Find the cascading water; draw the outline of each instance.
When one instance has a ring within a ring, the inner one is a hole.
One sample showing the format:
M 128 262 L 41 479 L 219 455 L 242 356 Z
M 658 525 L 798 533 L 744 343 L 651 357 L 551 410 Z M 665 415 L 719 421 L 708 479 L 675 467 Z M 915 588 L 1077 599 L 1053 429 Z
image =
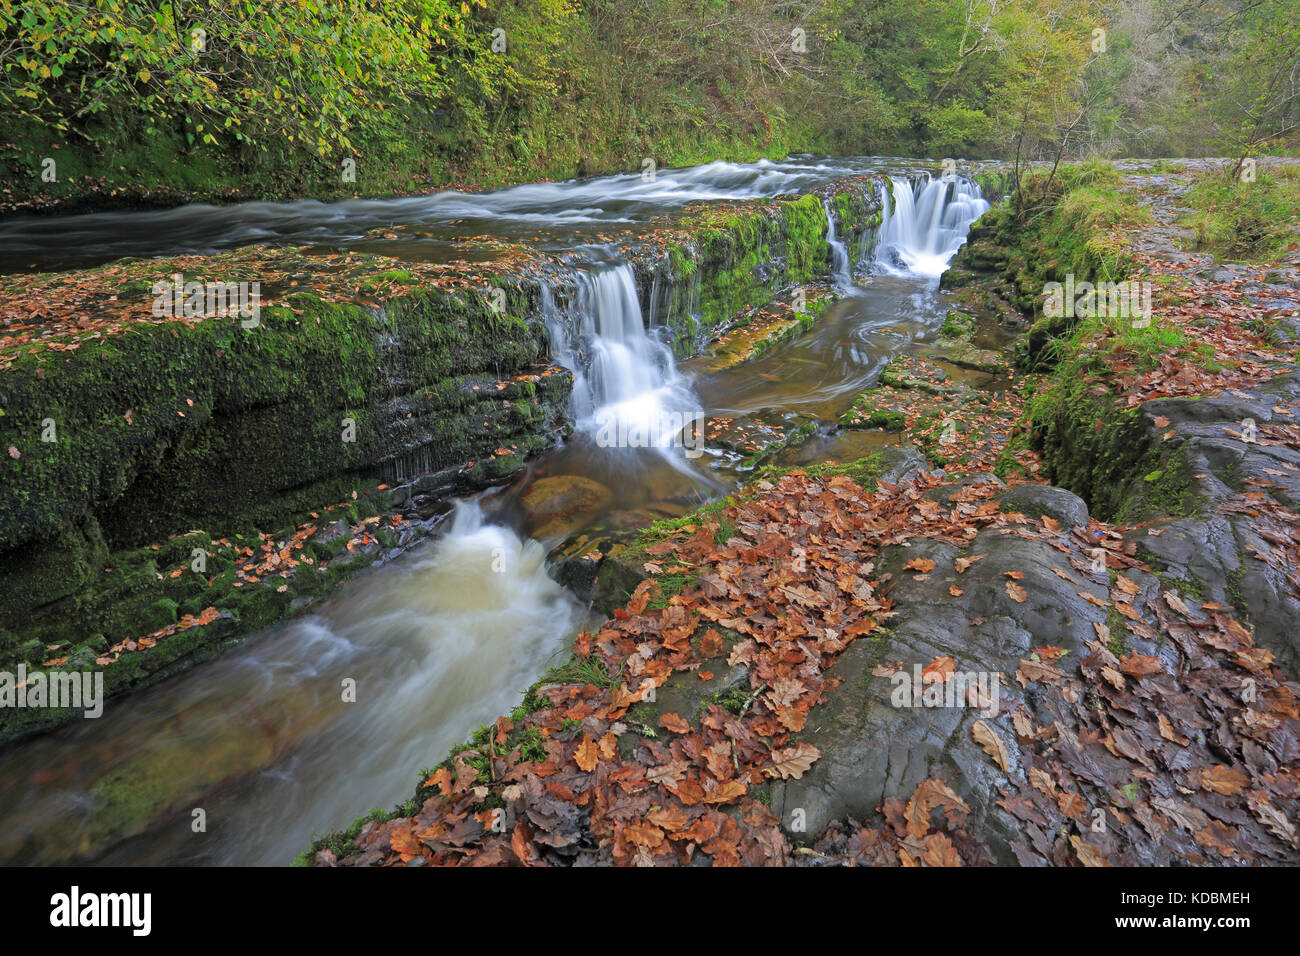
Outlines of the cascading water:
M 970 227 L 989 207 L 976 183 L 963 179 L 934 179 L 927 176 L 914 187 L 911 179 L 891 177 L 894 201 L 891 209 L 888 190 L 883 196 L 883 218 L 877 250 L 877 264 L 891 271 L 898 270 L 933 276 L 941 276 L 964 241 Z
M 410 795 L 414 770 L 440 759 L 476 725 L 508 711 L 580 628 L 598 623 L 545 572 L 545 546 L 489 521 L 477 506 L 460 505 L 444 536 L 355 580 L 312 615 L 284 624 L 212 662 L 150 690 L 114 699 L 102 720 L 85 721 L 7 750 L 0 782 L 0 861 L 60 863 L 90 855 L 108 863 L 285 863 L 307 845 L 312 832 L 344 826 L 365 806 L 388 806 Z M 778 409 L 833 422 L 890 357 L 941 322 L 945 310 L 924 269 L 937 275 L 963 241 L 966 228 L 986 207 L 974 185 L 899 180 L 879 234 L 862 237 L 858 259 L 877 241 L 878 262 L 899 274 L 858 289 L 854 299 L 828 310 L 811 332 L 723 373 L 701 372 L 691 385 L 678 370 L 661 328 L 645 327 L 698 309 L 699 281 L 666 285 L 643 312 L 629 264 L 590 263 L 541 290 L 554 358 L 577 375 L 572 408 L 582 439 L 548 456 L 572 455 L 556 473 L 594 476 L 618 492 L 625 514 L 667 501 L 679 509 L 700 483 L 661 480 L 685 460 L 679 453 L 637 457 L 596 455 L 602 420 L 643 426 L 652 445 L 672 444 L 663 426 L 666 414 L 708 408 L 711 414 L 742 416 Z M 880 172 L 886 161 L 865 161 L 859 167 L 762 163 L 740 169 L 715 164 L 644 185 L 638 176 L 528 187 L 486 196 L 274 206 L 197 209 L 130 215 L 137 246 L 120 244 L 123 214 L 105 214 L 77 227 L 32 221 L 9 235 L 11 260 L 29 268 L 41 232 L 52 255 L 76 245 L 92 259 L 178 250 L 172 227 L 190 230 L 180 249 L 256 241 L 345 240 L 374 226 L 466 215 L 462 202 L 478 209 L 478 217 L 449 231 L 475 233 L 496 216 L 507 233 L 528 216 L 547 226 L 589 214 L 598 197 L 606 222 L 659 214 L 696 197 L 729 199 L 809 190 L 835 175 Z M 189 814 L 196 805 L 207 808 L 211 832 L 202 838 L 190 831 Z M 844 448 L 813 440 L 802 448 L 845 461 Z M 356 680 L 356 702 L 339 699 L 343 679 Z M 843 249 L 833 221 L 826 237 L 833 250 Z M 0 269 L 5 263 L 5 229 L 0 229 Z M 257 234 L 233 231 L 232 218 Z
M 571 409 L 579 431 L 594 435 L 600 447 L 630 447 L 667 448 L 679 441 L 681 430 L 697 416 L 698 403 L 686 379 L 678 372 L 670 346 L 646 330 L 631 266 L 625 262 L 579 270 L 574 277 L 576 288 L 569 311 L 559 309 L 549 288 L 542 290 L 553 357 L 575 374 Z
M 833 279 L 838 291 L 846 294 L 852 287 L 852 279 L 849 254 L 844 242 L 837 237 L 835 218 L 829 201 L 824 199 L 823 204 L 827 219 L 827 228 L 826 239 L 832 253 L 833 273 Z
M 360 807 L 387 806 L 410 795 L 412 771 L 438 758 L 475 726 L 511 709 L 525 688 L 591 620 L 583 606 L 547 574 L 545 547 L 487 519 L 477 502 L 459 502 L 445 535 L 352 586 L 316 613 L 137 698 L 133 707 L 108 706 L 102 720 L 85 720 L 64 734 L 42 737 L 20 752 L 7 754 L 0 794 L 0 861 L 57 864 L 154 825 L 148 853 L 127 842 L 103 863 L 288 864 L 318 830 L 348 825 Z M 187 824 L 192 806 L 204 806 L 212 833 L 196 838 Z M 343 702 L 340 689 L 345 678 L 356 681 L 356 702 Z

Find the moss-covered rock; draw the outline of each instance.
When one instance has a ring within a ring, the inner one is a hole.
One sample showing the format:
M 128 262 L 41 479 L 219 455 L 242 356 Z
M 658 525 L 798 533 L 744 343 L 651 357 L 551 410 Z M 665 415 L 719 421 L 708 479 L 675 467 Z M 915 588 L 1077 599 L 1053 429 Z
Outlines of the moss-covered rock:
M 675 352 L 682 357 L 695 354 L 706 342 L 716 337 L 740 314 L 771 301 L 781 293 L 825 280 L 831 268 L 831 252 L 827 237 L 827 205 L 837 218 L 836 231 L 856 264 L 871 247 L 865 239 L 873 237 L 880 220 L 880 204 L 871 182 L 845 182 L 827 190 L 827 199 L 815 194 L 733 207 L 710 207 L 687 214 L 675 227 L 684 235 L 680 241 L 668 244 L 666 254 L 638 264 L 639 280 L 646 287 L 658 286 L 655 294 L 646 297 L 659 307 L 652 320 L 667 325 Z
M 130 548 L 199 526 L 218 534 L 276 526 L 292 515 L 352 492 L 358 478 L 400 478 L 407 473 L 465 467 L 465 486 L 495 480 L 553 441 L 563 420 L 568 388 L 541 389 L 513 378 L 548 358 L 545 329 L 493 311 L 483 301 L 438 290 L 415 290 L 376 309 L 325 300 L 306 291 L 263 311 L 258 327 L 247 329 L 234 319 L 140 324 L 114 335 L 80 340 L 75 351 L 27 350 L 0 374 L 0 446 L 11 447 L 0 489 L 0 624 L 11 627 L 36 608 L 71 594 L 86 583 L 89 570 L 105 558 L 104 548 Z M 566 387 L 570 376 L 563 372 L 546 380 Z M 527 294 L 519 290 L 518 307 L 527 308 Z

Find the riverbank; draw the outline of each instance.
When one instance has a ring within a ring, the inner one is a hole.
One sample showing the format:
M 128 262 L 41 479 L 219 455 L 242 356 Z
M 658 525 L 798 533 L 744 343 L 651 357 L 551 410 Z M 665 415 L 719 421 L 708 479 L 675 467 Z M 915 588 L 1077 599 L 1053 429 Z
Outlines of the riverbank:
M 1294 327 L 1300 308 L 1295 246 L 1278 263 L 1230 265 L 1189 248 L 1188 169 L 1075 169 L 1026 188 L 1023 204 L 993 210 L 979 223 L 946 283 L 966 301 L 927 360 L 900 364 L 846 416 L 845 426 L 898 430 L 933 457 L 906 448 L 851 464 L 769 473 L 726 501 L 657 528 L 622 555 L 612 586 L 632 593 L 601 628 L 578 639 L 572 660 L 535 683 L 520 705 L 426 772 L 410 801 L 317 842 L 300 861 L 317 865 L 826 864 L 1212 865 L 1300 861 L 1294 820 L 1300 805 L 1292 742 L 1299 725 L 1294 621 L 1298 602 L 1300 435 L 1293 420 L 1300 398 Z M 1144 281 L 1156 286 L 1152 322 L 1053 321 L 1042 317 L 1043 288 L 1070 274 L 1077 281 Z M 953 368 L 986 376 L 953 388 Z

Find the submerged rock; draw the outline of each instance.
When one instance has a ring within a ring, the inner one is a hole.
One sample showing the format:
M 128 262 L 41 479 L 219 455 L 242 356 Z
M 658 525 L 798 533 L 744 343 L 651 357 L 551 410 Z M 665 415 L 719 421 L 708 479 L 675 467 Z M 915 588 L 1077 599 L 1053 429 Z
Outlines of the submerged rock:
M 561 475 L 541 478 L 531 484 L 519 501 L 528 522 L 531 536 L 543 540 L 559 538 L 594 519 L 606 510 L 613 499 L 613 494 L 607 487 L 592 479 L 576 475 Z

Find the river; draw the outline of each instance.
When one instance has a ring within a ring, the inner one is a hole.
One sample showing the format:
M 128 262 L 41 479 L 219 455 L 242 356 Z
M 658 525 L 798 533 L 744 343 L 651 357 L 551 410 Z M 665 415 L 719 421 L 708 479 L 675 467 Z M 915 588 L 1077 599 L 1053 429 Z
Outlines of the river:
M 575 267 L 576 295 L 559 306 L 549 297 L 553 357 L 575 371 L 573 439 L 532 463 L 516 483 L 456 504 L 431 541 L 347 583 L 311 614 L 250 637 L 239 649 L 148 690 L 109 702 L 103 715 L 9 747 L 0 756 L 0 863 L 284 865 L 320 834 L 342 827 L 370 808 L 391 806 L 411 795 L 417 770 L 434 764 L 478 726 L 511 709 L 546 667 L 562 660 L 574 635 L 598 622 L 590 610 L 548 576 L 547 551 L 560 542 L 532 527 L 519 501 L 535 481 L 575 475 L 608 488 L 608 503 L 588 521 L 632 524 L 723 496 L 745 477 L 732 457 L 711 449 L 689 458 L 666 423 L 697 415 L 772 418 L 816 424 L 813 441 L 785 455 L 785 463 L 859 457 L 889 438 L 834 428 L 839 416 L 891 358 L 933 338 L 948 308 L 938 279 L 986 204 L 973 182 L 932 180 L 909 160 L 792 158 L 782 163 L 724 164 L 567 183 L 533 184 L 480 195 L 449 192 L 405 199 L 252 204 L 11 221 L 0 225 L 0 270 L 74 268 L 121 257 L 206 252 L 259 242 L 362 249 L 413 258 L 446 257 L 456 237 L 489 234 L 530 241 L 549 249 L 599 249 Z M 698 359 L 679 363 L 647 319 L 628 265 L 600 240 L 612 223 L 641 225 L 690 201 L 758 198 L 806 190 L 844 175 L 891 176 L 894 200 L 880 229 L 874 260 L 850 274 L 850 257 L 832 228 L 833 284 L 842 295 L 805 334 L 737 367 L 715 372 Z M 646 432 L 649 448 L 605 448 L 599 433 L 613 426 Z M 355 702 L 343 699 L 348 680 L 356 686 Z

